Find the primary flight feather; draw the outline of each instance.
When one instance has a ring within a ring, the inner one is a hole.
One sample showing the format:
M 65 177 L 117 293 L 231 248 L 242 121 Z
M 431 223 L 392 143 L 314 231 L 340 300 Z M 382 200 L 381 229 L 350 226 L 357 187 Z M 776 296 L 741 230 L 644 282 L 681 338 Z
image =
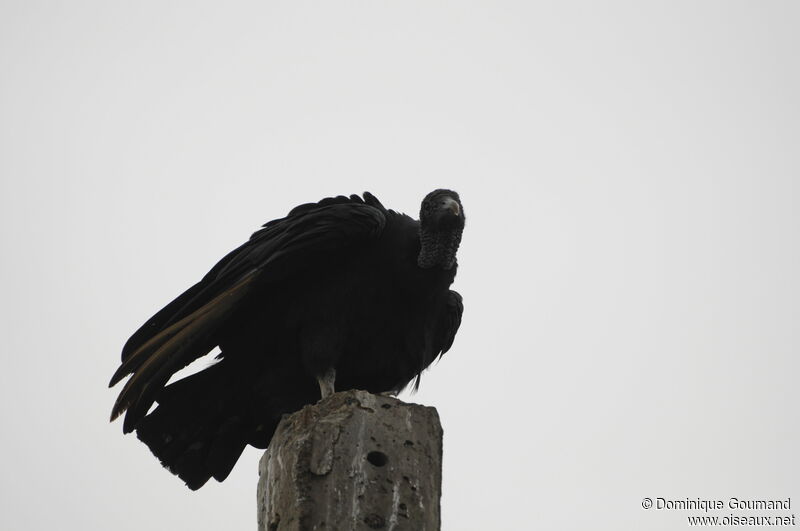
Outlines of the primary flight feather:
M 451 347 L 463 313 L 462 296 L 449 289 L 457 272 L 457 255 L 465 220 L 463 207 L 456 191 L 439 189 L 428 194 L 422 202 L 419 221 L 387 209 L 372 194 L 333 197 L 295 207 L 286 217 L 268 222 L 244 244 L 224 257 L 198 282 L 149 319 L 124 345 L 121 365 L 110 380 L 111 387 L 129 376 L 113 408 L 111 420 L 124 414 L 123 432 L 135 432 L 168 469 L 183 479 L 191 489 L 198 489 L 210 479 L 225 480 L 247 444 L 265 449 L 282 415 L 315 402 L 336 390 L 363 389 L 374 393 L 399 391 L 413 381 L 417 387 L 421 372 Z M 173 374 L 219 346 L 219 361 L 204 370 L 166 385 Z

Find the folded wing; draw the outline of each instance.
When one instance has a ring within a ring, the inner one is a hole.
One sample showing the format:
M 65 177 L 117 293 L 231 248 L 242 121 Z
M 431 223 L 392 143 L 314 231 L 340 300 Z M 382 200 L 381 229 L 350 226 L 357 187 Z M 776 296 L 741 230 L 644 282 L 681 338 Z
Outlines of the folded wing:
M 363 199 L 357 196 L 330 198 L 295 208 L 285 217 L 268 223 L 251 237 L 249 241 L 223 258 L 202 280 L 174 300 L 145 323 L 127 342 L 122 353 L 122 363 L 111 379 L 110 387 L 131 374 L 112 409 L 111 421 L 126 412 L 123 430 L 126 434 L 133 430 L 140 419 L 145 416 L 161 390 L 173 374 L 218 345 L 222 330 L 234 318 L 238 309 L 252 302 L 265 284 L 285 280 L 295 271 L 324 266 L 324 257 L 326 253 L 365 244 L 380 235 L 386 222 L 386 209 L 372 196 L 366 192 Z

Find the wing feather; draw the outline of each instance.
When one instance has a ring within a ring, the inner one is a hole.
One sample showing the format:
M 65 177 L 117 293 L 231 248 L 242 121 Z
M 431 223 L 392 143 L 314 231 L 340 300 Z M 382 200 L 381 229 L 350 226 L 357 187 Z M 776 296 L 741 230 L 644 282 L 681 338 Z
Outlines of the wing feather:
M 452 290 L 449 293 L 446 309 L 439 325 L 439 342 L 440 356 L 444 355 L 451 347 L 461 323 L 463 311 L 463 300 L 461 295 Z
M 207 353 L 214 345 L 209 345 L 211 335 L 216 331 L 216 325 L 226 318 L 247 293 L 255 277 L 254 271 L 229 290 L 220 295 L 175 325 L 155 337 L 141 349 L 142 355 L 137 351 L 128 360 L 134 359 L 138 362 L 133 371 L 133 375 L 124 386 L 112 410 L 111 421 L 127 410 L 123 431 L 127 433 L 133 429 L 138 418 L 145 415 L 155 399 L 155 395 L 176 371 L 186 366 L 197 357 L 197 352 Z

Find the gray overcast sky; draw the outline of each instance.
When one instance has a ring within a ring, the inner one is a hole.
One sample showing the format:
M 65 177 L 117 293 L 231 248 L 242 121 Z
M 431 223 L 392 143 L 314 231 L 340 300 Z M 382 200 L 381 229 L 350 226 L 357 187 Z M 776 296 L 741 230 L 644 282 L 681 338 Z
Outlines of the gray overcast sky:
M 416 215 L 422 196 L 438 186 L 460 191 L 468 218 L 455 287 L 465 296 L 465 318 L 452 352 L 423 377 L 421 392 L 403 398 L 438 407 L 445 431 L 443 523 L 447 531 L 502 529 L 684 529 L 688 512 L 641 509 L 642 498 L 787 498 L 800 505 L 798 385 L 798 181 L 800 174 L 800 6 L 795 2 L 251 2 L 68 2 L 4 1 L 0 6 L 0 202 L 3 368 L 0 378 L 0 444 L 5 454 L 0 486 L 0 525 L 7 530 L 254 529 L 258 450 L 248 449 L 228 480 L 192 493 L 160 466 L 143 445 L 106 420 L 117 391 L 105 389 L 125 339 L 149 316 L 196 280 L 262 223 L 305 201 L 370 190 L 390 207 Z

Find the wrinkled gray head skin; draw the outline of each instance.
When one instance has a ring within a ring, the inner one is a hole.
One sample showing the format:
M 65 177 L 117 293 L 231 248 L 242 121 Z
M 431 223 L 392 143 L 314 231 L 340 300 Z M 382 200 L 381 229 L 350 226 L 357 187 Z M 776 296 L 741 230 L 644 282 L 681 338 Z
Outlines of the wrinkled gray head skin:
M 427 195 L 422 202 L 420 213 L 420 233 L 421 249 L 418 259 L 418 265 L 423 268 L 440 267 L 446 270 L 453 268 L 456 263 L 456 254 L 460 243 L 465 221 L 464 209 L 459 196 L 457 192 L 445 189 L 437 189 Z

